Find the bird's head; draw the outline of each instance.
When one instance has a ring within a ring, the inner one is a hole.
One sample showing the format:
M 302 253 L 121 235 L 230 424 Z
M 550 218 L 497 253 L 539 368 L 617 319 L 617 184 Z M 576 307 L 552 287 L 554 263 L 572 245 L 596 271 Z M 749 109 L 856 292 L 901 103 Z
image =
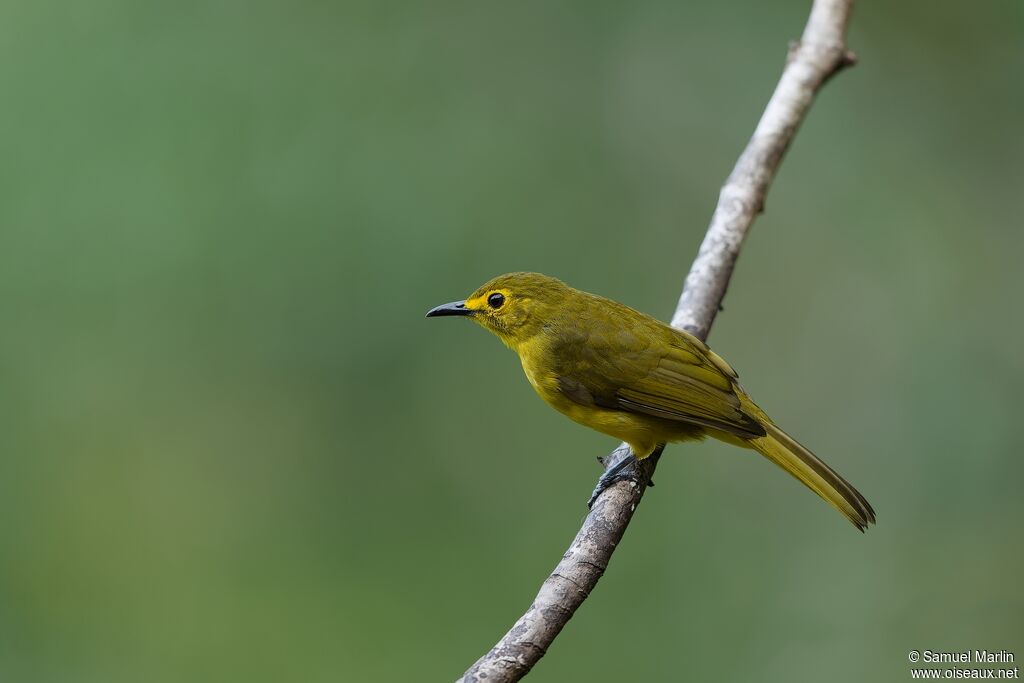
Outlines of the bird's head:
M 436 307 L 427 312 L 427 317 L 448 316 L 466 316 L 498 336 L 505 344 L 514 349 L 542 331 L 545 324 L 554 321 L 563 309 L 573 290 L 558 279 L 535 273 L 518 272 L 499 276 L 485 283 L 463 301 L 456 301 Z

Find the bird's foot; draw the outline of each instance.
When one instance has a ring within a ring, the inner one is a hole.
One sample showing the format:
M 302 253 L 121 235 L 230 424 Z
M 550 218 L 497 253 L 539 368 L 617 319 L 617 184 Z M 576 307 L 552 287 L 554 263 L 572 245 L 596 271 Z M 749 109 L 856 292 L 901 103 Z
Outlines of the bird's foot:
M 644 470 L 630 449 L 627 455 L 611 468 L 602 473 L 587 503 L 588 509 L 592 507 L 596 500 L 607 488 L 620 481 L 629 481 L 639 485 L 641 479 L 641 475 Z M 613 458 L 622 450 L 629 448 L 623 443 L 620 448 L 607 457 L 597 457 L 598 462 L 604 467 L 609 458 Z M 661 442 L 649 456 L 656 461 L 662 454 L 665 444 Z M 647 479 L 646 487 L 654 487 L 653 479 Z
M 639 464 L 634 455 L 630 453 L 613 467 L 602 473 L 587 503 L 587 508 L 591 508 L 601 494 L 609 487 L 620 481 L 629 481 L 636 484 L 640 483 L 639 472 Z M 653 486 L 653 482 L 649 482 L 647 486 Z M 603 460 L 599 459 L 603 465 Z

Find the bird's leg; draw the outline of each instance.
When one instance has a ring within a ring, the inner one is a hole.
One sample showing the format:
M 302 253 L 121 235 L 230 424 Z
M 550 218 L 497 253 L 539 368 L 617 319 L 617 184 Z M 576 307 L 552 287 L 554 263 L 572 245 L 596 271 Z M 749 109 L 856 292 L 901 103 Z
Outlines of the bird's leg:
M 631 453 L 611 468 L 603 472 L 599 478 L 595 487 L 587 503 L 587 507 L 591 508 L 596 500 L 607 488 L 620 481 L 639 481 L 637 477 L 636 466 L 637 462 L 635 456 Z
M 607 488 L 620 481 L 628 481 L 639 483 L 640 479 L 640 464 L 630 449 L 629 454 L 600 476 L 587 504 L 590 509 L 598 498 Z M 664 444 L 660 444 L 652 455 L 659 456 L 664 448 Z M 654 486 L 653 480 L 649 480 L 646 485 L 650 488 Z M 607 459 L 599 457 L 598 460 L 603 466 Z

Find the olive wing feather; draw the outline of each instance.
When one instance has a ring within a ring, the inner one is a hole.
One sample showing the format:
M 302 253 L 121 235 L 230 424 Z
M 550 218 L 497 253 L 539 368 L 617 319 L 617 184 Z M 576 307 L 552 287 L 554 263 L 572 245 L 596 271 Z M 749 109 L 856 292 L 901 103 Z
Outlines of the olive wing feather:
M 577 403 L 636 413 L 713 428 L 745 438 L 763 436 L 765 431 L 757 420 L 743 411 L 736 390 L 734 371 L 696 338 L 668 327 L 651 319 L 650 324 L 625 326 L 591 323 L 575 327 L 573 333 L 559 340 L 554 351 L 558 387 L 562 394 Z

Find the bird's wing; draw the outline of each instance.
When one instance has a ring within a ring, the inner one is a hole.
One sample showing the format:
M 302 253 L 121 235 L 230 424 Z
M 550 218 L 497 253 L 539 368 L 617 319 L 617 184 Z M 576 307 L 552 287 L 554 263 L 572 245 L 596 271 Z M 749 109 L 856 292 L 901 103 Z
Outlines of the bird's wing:
M 757 420 L 743 411 L 736 391 L 735 372 L 696 338 L 650 319 L 650 324 L 623 326 L 610 323 L 578 326 L 575 333 L 561 341 L 566 348 L 556 349 L 558 387 L 563 394 L 577 403 L 637 413 L 714 428 L 744 438 L 763 436 L 765 431 Z

